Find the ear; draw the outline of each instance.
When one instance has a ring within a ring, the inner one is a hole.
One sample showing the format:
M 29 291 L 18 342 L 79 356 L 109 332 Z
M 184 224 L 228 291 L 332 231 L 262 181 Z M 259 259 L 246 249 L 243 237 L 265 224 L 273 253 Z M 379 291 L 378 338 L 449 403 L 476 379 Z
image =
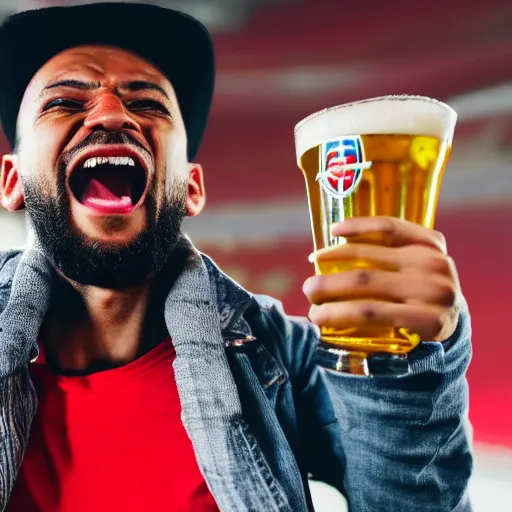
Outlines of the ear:
M 15 155 L 9 154 L 3 156 L 0 172 L 0 205 L 10 212 L 23 209 L 24 203 L 23 186 L 19 174 L 18 157 Z
M 189 163 L 189 169 L 188 188 L 186 206 L 187 215 L 191 217 L 198 215 L 204 208 L 206 200 L 204 186 L 202 167 L 198 164 L 194 163 Z

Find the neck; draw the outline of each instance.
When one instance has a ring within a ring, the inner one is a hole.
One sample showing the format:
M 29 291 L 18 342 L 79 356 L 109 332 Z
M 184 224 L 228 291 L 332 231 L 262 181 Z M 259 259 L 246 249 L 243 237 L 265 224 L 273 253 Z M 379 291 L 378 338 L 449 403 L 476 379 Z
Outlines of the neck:
M 120 290 L 112 290 L 80 285 L 62 277 L 52 295 L 52 304 L 43 329 L 43 342 L 49 365 L 60 371 L 75 373 L 87 373 L 124 365 L 132 361 L 155 346 L 167 336 L 164 319 L 163 300 L 155 292 L 154 283 L 146 282 Z

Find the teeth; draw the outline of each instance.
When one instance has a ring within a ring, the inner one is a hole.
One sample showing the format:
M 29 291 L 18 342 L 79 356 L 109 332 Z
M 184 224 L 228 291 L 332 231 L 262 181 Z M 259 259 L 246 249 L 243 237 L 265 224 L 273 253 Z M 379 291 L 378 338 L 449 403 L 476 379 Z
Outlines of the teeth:
M 113 165 L 135 166 L 135 162 L 133 158 L 129 157 L 93 157 L 86 160 L 84 164 L 84 168 L 92 168 L 98 165 L 108 164 Z

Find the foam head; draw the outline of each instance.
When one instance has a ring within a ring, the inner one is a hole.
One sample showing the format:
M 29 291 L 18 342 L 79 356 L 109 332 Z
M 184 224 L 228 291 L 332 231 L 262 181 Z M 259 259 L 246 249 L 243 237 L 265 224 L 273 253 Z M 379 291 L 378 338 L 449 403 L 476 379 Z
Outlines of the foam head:
M 373 134 L 401 134 L 431 136 L 446 142 L 451 146 L 457 117 L 456 112 L 447 105 L 439 101 L 426 97 L 401 95 L 403 96 L 387 96 L 365 100 L 329 108 L 312 114 L 297 124 L 295 128 L 295 144 L 298 161 L 307 150 L 329 140 L 343 136 Z

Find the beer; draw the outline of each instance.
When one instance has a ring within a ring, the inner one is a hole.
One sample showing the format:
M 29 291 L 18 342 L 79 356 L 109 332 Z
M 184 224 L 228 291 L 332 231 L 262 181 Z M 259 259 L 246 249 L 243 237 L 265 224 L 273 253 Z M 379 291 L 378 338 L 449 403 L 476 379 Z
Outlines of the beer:
M 411 221 L 429 228 L 434 227 L 436 210 L 443 175 L 450 153 L 456 117 L 455 112 L 445 104 L 424 97 L 392 96 L 358 102 L 331 108 L 309 116 L 295 127 L 297 162 L 304 175 L 307 189 L 315 250 L 352 241 L 330 235 L 330 224 L 357 216 L 391 216 Z M 341 331 L 325 328 L 321 329 L 323 344 L 357 354 L 362 361 L 369 354 L 382 352 L 403 356 L 413 349 L 420 341 L 419 336 L 404 329 L 380 327 L 370 327 L 363 329 L 350 329 Z M 347 263 L 326 260 L 314 263 L 316 274 L 325 274 L 372 266 L 366 260 Z

